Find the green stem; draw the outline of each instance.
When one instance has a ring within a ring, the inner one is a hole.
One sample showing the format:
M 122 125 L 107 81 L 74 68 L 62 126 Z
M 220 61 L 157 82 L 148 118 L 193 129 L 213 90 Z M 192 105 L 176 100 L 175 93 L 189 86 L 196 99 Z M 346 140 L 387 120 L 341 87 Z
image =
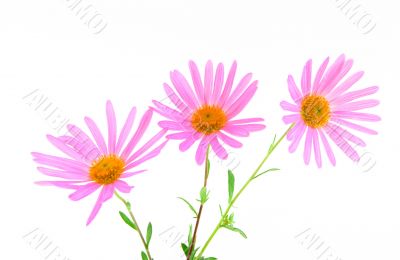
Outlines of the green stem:
M 275 149 L 281 142 L 286 135 L 293 126 L 293 123 L 278 140 L 276 143 L 274 139 L 274 141 L 272 145 L 270 147 L 266 155 L 253 173 L 239 191 L 233 198 L 231 202 L 229 203 L 227 208 L 221 217 L 219 222 L 211 234 L 203 247 L 199 253 L 197 257 L 198 258 L 200 258 L 203 254 L 218 231 L 222 226 L 222 224 L 224 220 L 228 215 L 230 211 L 230 210 L 236 201 L 243 192 L 257 175 L 260 170 L 264 164 L 268 159 Z
M 189 249 L 187 254 L 187 258 L 185 259 L 189 260 L 195 247 L 196 240 L 199 226 L 200 222 L 200 217 L 201 219 L 204 204 L 202 202 L 201 204 L 198 211 L 195 227 L 191 244 L 189 245 Z M 203 188 L 206 188 L 209 175 L 209 162 L 208 164 L 209 158 L 209 152 L 210 146 L 208 145 L 206 153 L 205 165 L 205 169 L 204 178 Z
M 131 218 L 137 229 L 137 231 L 143 244 L 146 251 L 147 257 L 148 255 L 149 260 L 153 260 L 152 259 L 149 249 L 149 246 L 148 246 L 141 230 L 138 223 L 131 210 L 131 207 L 129 202 L 120 196 L 120 194 L 116 191 L 114 191 L 114 193 L 118 199 L 122 201 L 128 211 Z

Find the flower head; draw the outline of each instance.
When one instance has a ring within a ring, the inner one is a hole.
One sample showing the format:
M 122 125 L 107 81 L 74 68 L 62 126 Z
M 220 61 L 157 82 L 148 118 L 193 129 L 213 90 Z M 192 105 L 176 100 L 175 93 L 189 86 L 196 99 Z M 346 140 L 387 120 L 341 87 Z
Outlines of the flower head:
M 324 61 L 316 73 L 314 81 L 311 80 L 312 61 L 310 60 L 305 64 L 301 80 L 301 92 L 290 74 L 288 78 L 288 89 L 295 104 L 284 101 L 281 102 L 281 108 L 292 113 L 283 117 L 283 121 L 287 124 L 295 124 L 288 134 L 286 138 L 292 142 L 289 148 L 289 152 L 294 152 L 297 148 L 303 136 L 305 136 L 304 163 L 309 164 L 312 148 L 313 148 L 316 162 L 319 168 L 322 164 L 320 148 L 322 143 L 330 161 L 334 166 L 336 163 L 335 157 L 328 141 L 327 136 L 349 157 L 354 161 L 358 161 L 360 157 L 352 144 L 356 146 L 366 146 L 365 142 L 348 131 L 348 128 L 369 134 L 377 134 L 377 132 L 352 121 L 379 121 L 380 117 L 376 115 L 357 111 L 378 105 L 380 101 L 373 99 L 358 100 L 361 98 L 371 95 L 378 91 L 378 87 L 374 86 L 354 91 L 348 91 L 363 75 L 362 70 L 353 74 L 345 79 L 344 78 L 351 68 L 353 63 L 351 59 L 346 60 L 343 54 L 327 69 L 329 58 Z
M 213 64 L 210 60 L 206 65 L 204 81 L 201 78 L 198 68 L 194 62 L 190 61 L 189 64 L 194 89 L 184 76 L 178 71 L 174 71 L 170 73 L 170 77 L 175 90 L 165 83 L 164 86 L 165 91 L 175 108 L 170 107 L 157 101 L 153 101 L 155 108 L 153 109 L 168 119 L 158 123 L 163 128 L 175 132 L 166 136 L 170 139 L 182 140 L 179 147 L 181 151 L 187 151 L 195 142 L 199 141 L 196 154 L 196 162 L 201 165 L 204 161 L 207 148 L 210 145 L 219 158 L 224 159 L 228 158 L 228 153 L 221 143 L 222 142 L 234 148 L 240 147 L 243 145 L 232 137 L 244 137 L 249 136 L 250 132 L 262 130 L 266 127 L 258 122 L 264 121 L 262 118 L 257 118 L 235 119 L 248 103 L 256 92 L 257 88 L 257 81 L 251 81 L 252 74 L 250 73 L 244 76 L 239 82 L 235 88 L 233 88 L 237 65 L 235 61 L 231 67 L 225 82 L 224 79 L 224 67 L 222 63 L 218 64 L 214 75 Z
M 107 145 L 98 127 L 92 119 L 88 117 L 84 118 L 93 138 L 92 140 L 85 132 L 76 126 L 71 124 L 67 126 L 69 134 L 58 137 L 47 135 L 48 141 L 70 158 L 54 156 L 35 152 L 32 153 L 35 162 L 42 164 L 37 169 L 45 175 L 59 178 L 65 180 L 40 181 L 36 184 L 55 186 L 75 190 L 69 197 L 72 200 L 77 201 L 91 194 L 100 188 L 101 190 L 96 203 L 86 224 L 90 224 L 97 214 L 104 202 L 110 199 L 113 195 L 115 190 L 125 193 L 129 193 L 133 187 L 123 180 L 129 177 L 145 171 L 146 170 L 133 170 L 138 166 L 144 162 L 158 155 L 167 142 L 167 140 L 157 145 L 157 143 L 167 132 L 163 129 L 133 153 L 133 151 L 142 138 L 148 127 L 153 114 L 152 110 L 148 110 L 143 116 L 137 129 L 127 144 L 125 145 L 132 128 L 136 114 L 136 107 L 132 108 L 124 125 L 118 137 L 116 119 L 113 107 L 110 101 L 107 101 L 106 109 L 108 128 L 108 141 Z

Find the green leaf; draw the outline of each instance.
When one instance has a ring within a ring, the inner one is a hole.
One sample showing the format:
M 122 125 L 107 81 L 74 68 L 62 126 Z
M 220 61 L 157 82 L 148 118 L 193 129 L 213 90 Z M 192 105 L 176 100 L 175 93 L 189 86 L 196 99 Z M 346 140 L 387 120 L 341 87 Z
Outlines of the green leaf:
M 232 231 L 235 232 L 239 233 L 240 235 L 246 239 L 247 239 L 247 235 L 240 229 L 229 225 L 225 226 L 224 227 L 224 228 L 228 228 L 227 229 Z
M 219 205 L 219 206 L 221 217 L 223 216 L 223 211 L 221 205 Z
M 262 175 L 267 173 L 271 171 L 277 171 L 281 169 L 278 168 L 271 168 L 253 177 L 253 180 Z
M 190 202 L 189 202 L 185 199 L 182 197 L 178 197 L 178 199 L 179 199 L 186 203 L 193 213 L 194 213 L 195 217 L 196 219 L 198 215 L 198 214 L 194 207 L 192 206 Z
M 182 250 L 184 251 L 185 255 L 187 255 L 188 251 L 188 247 L 185 243 L 181 243 Z
M 133 229 L 137 231 L 137 227 L 136 226 L 123 212 L 119 211 L 119 213 L 124 222 L 128 225 Z
M 149 260 L 145 252 L 142 251 L 141 254 L 142 260 Z
M 228 203 L 231 203 L 234 192 L 235 180 L 235 178 L 233 172 L 230 170 L 228 170 Z
M 150 221 L 147 227 L 146 241 L 148 247 L 149 246 L 152 235 L 152 225 Z
M 203 187 L 200 192 L 200 202 L 202 205 L 206 203 L 209 197 L 209 190 L 208 192 L 206 187 Z
M 188 245 L 191 245 L 192 241 L 192 225 L 189 225 L 188 241 Z
M 275 147 L 276 135 L 275 133 L 274 138 L 270 146 L 268 152 L 270 153 Z

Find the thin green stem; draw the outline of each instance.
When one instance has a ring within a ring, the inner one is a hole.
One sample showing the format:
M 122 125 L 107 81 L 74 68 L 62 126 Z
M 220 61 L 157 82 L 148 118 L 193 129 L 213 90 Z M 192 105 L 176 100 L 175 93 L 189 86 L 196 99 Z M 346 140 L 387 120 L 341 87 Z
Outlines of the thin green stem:
M 200 258 L 203 254 L 220 228 L 222 227 L 222 224 L 224 220 L 228 215 L 230 211 L 230 210 L 236 201 L 243 192 L 254 179 L 264 164 L 268 159 L 275 149 L 281 142 L 293 126 L 293 123 L 278 140 L 276 143 L 274 139 L 274 141 L 269 148 L 268 151 L 266 155 L 258 166 L 246 182 L 241 188 L 237 194 L 236 194 L 228 205 L 227 209 L 225 210 L 220 219 L 220 220 L 207 240 L 205 244 L 202 248 L 197 257 L 198 258 Z
M 132 212 L 130 203 L 128 201 L 121 197 L 119 193 L 115 191 L 114 192 L 114 193 L 118 199 L 122 201 L 128 211 L 131 218 L 137 229 L 136 229 L 139 235 L 144 247 L 149 260 L 152 260 L 148 244 L 147 244 L 142 232 L 137 221 Z
M 195 247 L 196 240 L 199 226 L 200 222 L 200 218 L 201 218 L 204 205 L 205 204 L 201 203 L 198 212 L 195 227 L 193 235 L 192 241 L 189 246 L 189 249 L 187 255 L 187 260 L 190 260 L 190 258 Z M 206 188 L 207 186 L 207 182 L 209 175 L 209 154 L 210 146 L 208 145 L 206 153 L 205 165 L 205 169 L 204 178 L 203 188 Z

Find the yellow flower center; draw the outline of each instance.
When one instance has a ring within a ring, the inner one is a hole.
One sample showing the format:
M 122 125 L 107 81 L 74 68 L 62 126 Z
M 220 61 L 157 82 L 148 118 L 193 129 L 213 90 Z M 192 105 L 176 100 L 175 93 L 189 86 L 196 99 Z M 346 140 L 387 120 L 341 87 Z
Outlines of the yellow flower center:
M 307 126 L 314 128 L 319 128 L 325 126 L 328 122 L 330 118 L 330 107 L 329 103 L 325 97 L 316 95 L 309 95 L 304 97 L 301 104 L 301 115 L 304 122 Z
M 216 106 L 205 105 L 193 113 L 191 119 L 191 123 L 193 128 L 198 132 L 207 135 L 217 132 L 224 127 L 227 121 L 227 117 L 224 111 L 220 107 Z
M 103 156 L 94 162 L 90 168 L 89 173 L 90 178 L 95 182 L 102 185 L 106 185 L 114 183 L 120 177 L 124 170 L 125 164 L 123 160 L 118 157 L 114 155 L 106 155 L 108 156 Z

